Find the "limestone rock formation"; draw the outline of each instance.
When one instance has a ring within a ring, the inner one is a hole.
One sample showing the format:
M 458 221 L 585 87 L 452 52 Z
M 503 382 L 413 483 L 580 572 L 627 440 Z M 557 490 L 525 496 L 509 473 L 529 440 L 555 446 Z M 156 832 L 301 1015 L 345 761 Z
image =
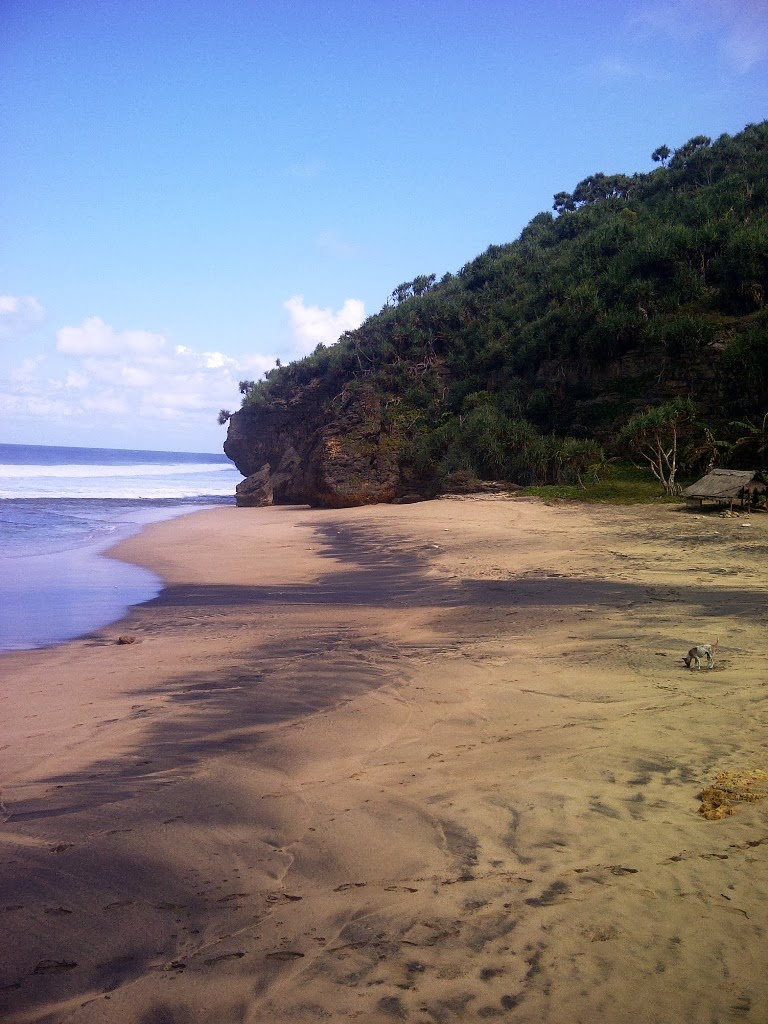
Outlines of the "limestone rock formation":
M 270 466 L 266 463 L 259 471 L 248 476 L 236 486 L 236 505 L 246 507 L 261 507 L 271 505 L 273 501 L 273 487 L 270 476 Z
M 382 398 L 372 387 L 360 386 L 348 389 L 337 396 L 329 396 L 318 383 L 295 390 L 290 399 L 259 406 L 246 406 L 231 416 L 224 451 L 246 478 L 238 487 L 237 504 L 306 504 L 323 507 L 346 507 L 392 501 L 404 492 L 397 455 L 383 421 Z

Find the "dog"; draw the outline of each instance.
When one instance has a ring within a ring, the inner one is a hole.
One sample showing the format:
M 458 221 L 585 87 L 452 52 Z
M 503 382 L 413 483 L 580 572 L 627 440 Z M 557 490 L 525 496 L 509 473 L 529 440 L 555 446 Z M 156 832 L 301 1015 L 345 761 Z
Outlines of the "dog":
M 698 644 L 693 646 L 683 658 L 684 661 L 689 670 L 701 670 L 701 660 L 706 659 L 707 666 L 710 670 L 714 668 L 714 653 L 717 648 L 719 637 L 714 645 L 704 644 Z

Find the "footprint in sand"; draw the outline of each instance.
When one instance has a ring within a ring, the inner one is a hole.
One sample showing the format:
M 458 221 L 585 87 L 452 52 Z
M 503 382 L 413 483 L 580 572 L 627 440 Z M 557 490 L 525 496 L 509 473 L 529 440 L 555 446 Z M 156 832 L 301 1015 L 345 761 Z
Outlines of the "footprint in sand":
M 389 1016 L 398 1019 L 405 1020 L 408 1015 L 406 1010 L 400 998 L 396 996 L 387 996 L 381 998 L 378 1002 L 378 1009 Z
M 302 901 L 303 896 L 285 893 L 270 893 L 265 898 L 267 903 L 274 904 L 288 902 L 295 902 Z
M 163 970 L 167 972 L 181 972 L 187 970 L 187 964 L 184 962 L 179 960 L 175 960 L 164 966 Z
M 243 958 L 246 954 L 242 951 L 237 951 L 235 952 L 226 953 L 218 956 L 207 959 L 203 961 L 204 965 L 210 967 L 225 961 Z
M 218 899 L 216 903 L 231 903 L 239 899 L 249 896 L 251 894 L 244 892 L 239 893 L 235 893 L 229 894 Z
M 63 973 L 74 969 L 78 966 L 77 962 L 68 960 L 40 960 L 34 969 L 33 974 L 37 975 L 54 974 Z
M 525 900 L 525 904 L 535 907 L 551 906 L 558 898 L 567 895 L 571 888 L 563 881 L 557 880 L 551 884 L 539 897 L 532 897 Z
M 485 968 L 481 970 L 480 975 L 481 980 L 488 981 L 501 975 L 505 972 L 502 968 Z

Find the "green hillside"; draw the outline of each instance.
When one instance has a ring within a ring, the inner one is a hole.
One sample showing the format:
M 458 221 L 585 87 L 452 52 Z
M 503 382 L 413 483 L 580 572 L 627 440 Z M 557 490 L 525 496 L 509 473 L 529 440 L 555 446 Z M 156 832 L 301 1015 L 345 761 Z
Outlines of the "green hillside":
M 715 459 L 766 463 L 764 416 L 768 401 L 768 121 L 713 141 L 701 135 L 672 151 L 663 145 L 652 155 L 659 166 L 649 174 L 594 174 L 556 196 L 553 211 L 537 214 L 515 242 L 494 246 L 439 282 L 428 274 L 396 287 L 384 308 L 332 347 L 319 347 L 309 358 L 272 370 L 262 382 L 242 382 L 244 410 L 289 406 L 304 389 L 313 388 L 331 417 L 335 403 L 358 388 L 373 388 L 383 399 L 388 439 L 413 480 L 437 480 L 457 470 L 524 483 L 571 479 L 620 449 L 619 432 L 633 414 L 680 397 L 690 398 L 696 414 L 687 427 L 680 457 L 690 472 Z

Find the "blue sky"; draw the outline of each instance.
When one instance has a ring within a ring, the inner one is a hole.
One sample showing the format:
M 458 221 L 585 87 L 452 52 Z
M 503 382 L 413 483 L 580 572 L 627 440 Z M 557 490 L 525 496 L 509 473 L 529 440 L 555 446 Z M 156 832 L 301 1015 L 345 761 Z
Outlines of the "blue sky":
M 454 272 L 492 243 L 511 242 L 530 219 L 589 173 L 650 171 L 650 154 L 660 143 L 675 148 L 693 135 L 733 133 L 768 116 L 768 3 L 764 0 L 650 0 L 646 3 L 513 0 L 81 0 L 2 0 L 0 15 L 0 442 L 218 451 L 225 436 L 216 412 L 239 407 L 238 382 L 329 342 L 381 308 L 394 286 L 419 274 Z

